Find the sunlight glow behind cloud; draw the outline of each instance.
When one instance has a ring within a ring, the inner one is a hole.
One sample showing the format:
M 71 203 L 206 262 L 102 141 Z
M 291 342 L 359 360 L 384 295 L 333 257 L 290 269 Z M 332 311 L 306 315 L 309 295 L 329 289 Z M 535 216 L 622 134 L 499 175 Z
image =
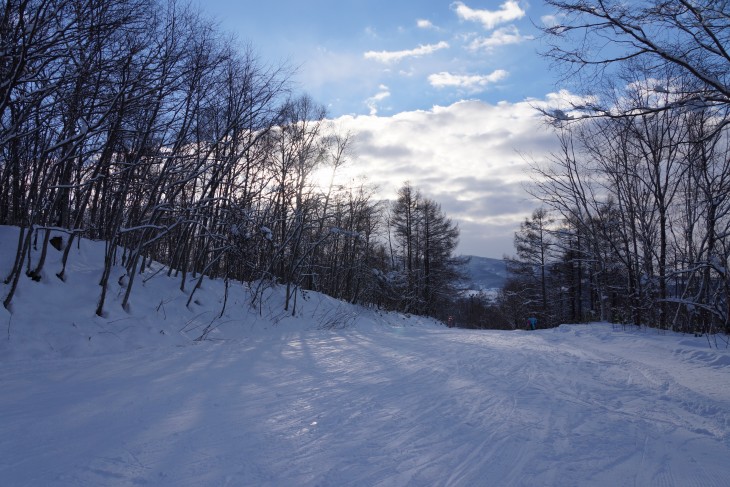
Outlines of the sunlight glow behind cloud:
M 338 117 L 334 121 L 339 130 L 352 132 L 354 159 L 337 174 L 338 182 L 343 183 L 366 176 L 368 183 L 377 186 L 378 198 L 393 199 L 398 187 L 407 180 L 441 204 L 445 212 L 459 224 L 463 232 L 458 252 L 499 258 L 505 253 L 512 253 L 513 235 L 518 223 L 531 213 L 538 204 L 523 189 L 530 180 L 529 160 L 546 161 L 550 151 L 558 149 L 555 136 L 544 124 L 536 106 L 547 106 L 564 97 L 564 93 L 517 103 L 501 102 L 493 104 L 475 100 L 458 102 L 447 106 L 435 106 L 429 110 L 406 111 L 390 116 L 367 115 Z

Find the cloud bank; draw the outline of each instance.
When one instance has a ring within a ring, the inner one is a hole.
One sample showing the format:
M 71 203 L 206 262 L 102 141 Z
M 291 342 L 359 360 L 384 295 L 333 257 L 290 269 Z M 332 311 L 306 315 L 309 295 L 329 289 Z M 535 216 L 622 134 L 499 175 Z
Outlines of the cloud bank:
M 463 101 L 447 106 L 436 106 L 429 110 L 407 111 L 389 117 L 373 116 L 343 116 L 334 120 L 337 126 L 353 134 L 355 159 L 337 175 L 341 183 L 366 175 L 369 183 L 377 185 L 379 198 L 391 199 L 403 182 L 408 181 L 441 204 L 445 212 L 460 225 L 461 231 L 460 253 L 500 258 L 504 254 L 512 254 L 513 235 L 522 220 L 539 205 L 526 193 L 524 185 L 529 182 L 529 160 L 545 161 L 550 150 L 557 150 L 556 138 L 546 127 L 534 106 L 549 103 L 550 97 L 543 100 L 491 104 L 480 101 Z

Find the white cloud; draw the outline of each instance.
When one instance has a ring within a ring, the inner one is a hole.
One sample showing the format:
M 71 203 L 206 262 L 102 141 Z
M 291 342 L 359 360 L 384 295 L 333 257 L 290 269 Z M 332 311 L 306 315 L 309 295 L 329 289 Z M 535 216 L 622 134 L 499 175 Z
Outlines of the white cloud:
M 382 101 L 391 96 L 389 89 L 386 85 L 382 84 L 378 87 L 380 91 L 365 101 L 366 105 L 368 106 L 370 115 L 376 115 L 378 111 L 378 104 Z
M 599 99 L 595 96 L 583 96 L 574 94 L 567 90 L 562 89 L 557 92 L 547 94 L 544 100 L 533 100 L 532 102 L 533 106 L 549 111 L 556 109 L 569 110 L 576 107 L 595 105 L 599 103 Z
M 540 19 L 544 26 L 549 27 L 554 27 L 561 24 L 562 20 L 565 16 L 565 14 L 559 14 L 555 15 L 549 14 L 548 15 L 544 15 L 540 17 Z
M 431 29 L 435 28 L 435 27 L 431 21 L 426 19 L 418 19 L 416 23 L 417 23 L 417 27 L 423 29 Z
M 479 22 L 483 25 L 485 29 L 492 29 L 498 25 L 520 19 L 527 13 L 522 9 L 517 1 L 513 0 L 508 0 L 500 6 L 499 10 L 494 11 L 477 9 L 473 9 L 458 1 L 452 4 L 457 16 L 463 20 Z
M 471 91 L 478 91 L 490 84 L 495 83 L 504 79 L 508 76 L 508 72 L 504 70 L 499 69 L 487 75 L 458 75 L 447 72 L 442 72 L 430 75 L 428 79 L 431 85 L 437 88 L 452 87 L 457 87 L 467 89 Z
M 397 62 L 405 58 L 412 57 L 417 57 L 430 54 L 439 50 L 449 48 L 449 44 L 445 41 L 441 41 L 440 43 L 434 44 L 421 45 L 415 49 L 396 51 L 369 51 L 364 53 L 364 57 L 367 59 L 372 59 L 379 62 L 386 63 L 390 63 Z
M 558 25 L 558 20 L 556 16 L 554 15 L 544 15 L 540 17 L 541 21 L 544 25 L 548 27 L 552 27 Z
M 525 41 L 534 39 L 534 36 L 522 36 L 516 26 L 511 25 L 494 30 L 490 36 L 485 38 L 480 37 L 473 40 L 468 47 L 471 50 L 490 49 L 497 46 L 512 44 L 517 44 Z
M 440 203 L 447 215 L 460 225 L 462 233 L 458 252 L 499 258 L 504 253 L 512 254 L 513 235 L 520 223 L 538 205 L 523 189 L 530 180 L 530 171 L 522 153 L 539 162 L 547 161 L 550 151 L 558 151 L 555 135 L 546 127 L 534 105 L 541 103 L 550 103 L 552 99 L 564 95 L 551 95 L 545 100 L 531 100 L 518 103 L 503 102 L 492 104 L 476 101 L 463 101 L 445 107 L 436 106 L 429 110 L 408 111 L 389 116 L 343 116 L 335 120 L 336 125 L 354 135 L 354 161 L 337 175 L 338 181 L 343 183 L 367 174 L 368 182 L 378 186 L 377 198 L 392 199 L 403 182 L 408 180 L 425 194 Z

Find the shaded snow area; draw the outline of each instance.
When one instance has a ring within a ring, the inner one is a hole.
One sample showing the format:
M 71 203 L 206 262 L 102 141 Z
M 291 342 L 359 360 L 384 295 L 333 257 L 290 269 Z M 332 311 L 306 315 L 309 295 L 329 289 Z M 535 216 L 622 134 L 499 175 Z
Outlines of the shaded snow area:
M 104 318 L 94 316 L 99 268 L 94 259 L 102 244 L 84 242 L 72 257 L 66 284 L 54 277 L 55 254 L 49 256 L 48 273 L 40 283 L 23 280 L 11 315 L 0 312 L 0 484 L 11 486 L 475 486 L 727 486 L 730 482 L 730 350 L 710 348 L 706 338 L 593 324 L 536 331 L 471 331 L 447 328 L 431 320 L 353 307 L 314 293 L 299 297 L 296 316 L 282 313 L 281 289 L 271 289 L 261 307 L 251 311 L 247 287 L 232 283 L 225 313 L 220 319 L 223 284 L 206 280 L 190 309 L 184 307 L 188 294 L 158 266 L 145 274 L 149 279 L 134 290 L 130 312 L 119 309 L 119 288 L 114 289 Z M 207 327 L 207 339 L 194 342 Z

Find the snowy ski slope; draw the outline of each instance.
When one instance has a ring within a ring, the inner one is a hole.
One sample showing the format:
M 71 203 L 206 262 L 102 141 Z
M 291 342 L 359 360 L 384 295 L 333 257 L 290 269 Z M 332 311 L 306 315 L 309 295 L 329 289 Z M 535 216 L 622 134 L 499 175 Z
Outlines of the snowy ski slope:
M 708 347 L 708 339 L 602 324 L 567 326 L 541 331 L 471 331 L 445 328 L 430 320 L 359 309 L 310 292 L 294 318 L 281 312 L 280 290 L 272 289 L 263 307 L 249 311 L 247 291 L 240 284 L 231 289 L 227 310 L 219 321 L 221 283 L 207 281 L 190 310 L 183 306 L 187 296 L 178 289 L 179 283 L 160 272 L 134 292 L 130 313 L 119 310 L 116 289 L 104 319 L 92 314 L 98 292 L 98 243 L 82 242 L 65 284 L 53 277 L 55 254 L 49 257 L 48 275 L 39 283 L 23 280 L 11 314 L 0 311 L 0 484 L 10 486 L 471 486 L 729 486 L 730 477 L 730 350 Z M 13 229 L 3 228 L 0 243 L 0 271 L 7 272 Z M 210 322 L 217 326 L 207 341 L 193 341 Z

